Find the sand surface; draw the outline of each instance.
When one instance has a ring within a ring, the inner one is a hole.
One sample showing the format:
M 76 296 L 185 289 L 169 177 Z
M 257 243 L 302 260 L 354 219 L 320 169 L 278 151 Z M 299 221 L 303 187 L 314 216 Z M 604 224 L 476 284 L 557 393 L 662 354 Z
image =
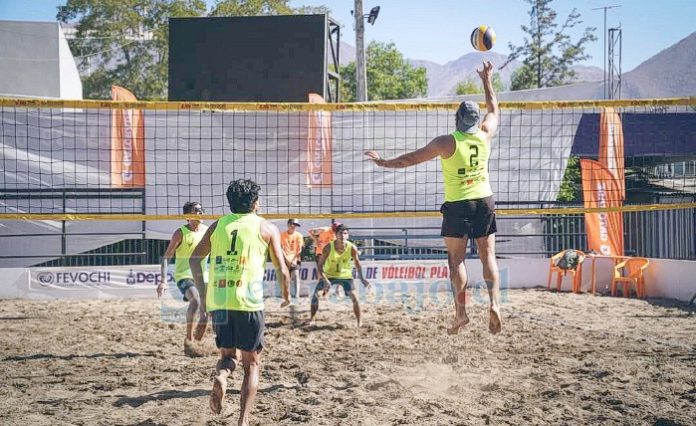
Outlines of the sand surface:
M 462 425 L 495 424 L 640 424 L 659 425 L 696 424 L 696 310 L 677 303 L 518 290 L 505 294 L 503 333 L 494 337 L 487 332 L 487 307 L 474 301 L 470 307 L 471 323 L 456 337 L 444 333 L 452 311 L 446 300 L 418 304 L 411 295 L 396 303 L 364 304 L 366 327 L 356 330 L 350 305 L 342 298 L 323 302 L 316 326 L 301 325 L 308 315 L 308 301 L 304 298 L 292 311 L 278 309 L 278 299 L 267 302 L 267 332 L 259 393 L 251 424 L 369 425 L 374 424 Z M 207 355 L 195 359 L 183 355 L 184 324 L 163 321 L 160 300 L 62 301 L 31 301 L 1 300 L 0 309 L 0 425 L 149 425 L 236 424 L 241 370 L 230 380 L 223 415 L 213 416 L 208 409 L 211 374 L 216 359 L 211 331 L 205 337 Z

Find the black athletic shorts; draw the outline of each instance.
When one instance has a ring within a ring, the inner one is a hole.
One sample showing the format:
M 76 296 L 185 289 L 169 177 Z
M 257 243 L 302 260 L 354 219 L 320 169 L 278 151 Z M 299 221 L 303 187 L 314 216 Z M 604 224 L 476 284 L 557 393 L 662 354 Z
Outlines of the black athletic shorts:
M 465 236 L 469 238 L 481 238 L 496 233 L 497 231 L 495 215 L 495 205 L 493 195 L 482 199 L 470 200 L 464 200 L 453 202 L 446 202 L 442 204 L 440 211 L 443 215 L 441 231 L 441 236 L 461 238 Z
M 213 325 L 213 329 L 216 335 L 215 341 L 218 348 L 236 348 L 250 352 L 259 352 L 263 349 L 264 339 L 265 321 L 263 311 L 250 312 L 230 310 L 217 310 L 211 312 L 211 316 Z
M 346 295 L 351 291 L 355 289 L 354 281 L 353 279 L 349 279 L 329 278 L 330 283 L 328 284 L 329 288 L 326 290 L 330 290 L 331 285 L 341 285 L 343 288 Z M 320 292 L 318 291 L 324 290 L 327 285 L 325 281 L 321 280 L 320 281 L 315 288 L 315 293 Z
M 176 283 L 177 287 L 183 296 L 183 301 L 188 301 L 188 298 L 186 297 L 186 293 L 188 289 L 195 286 L 193 279 L 189 278 L 185 278 L 180 280 Z

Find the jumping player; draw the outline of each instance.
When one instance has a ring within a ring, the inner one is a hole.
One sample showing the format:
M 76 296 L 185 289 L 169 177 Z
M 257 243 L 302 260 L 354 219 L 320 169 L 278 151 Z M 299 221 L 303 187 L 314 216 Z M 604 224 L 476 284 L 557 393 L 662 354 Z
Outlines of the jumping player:
M 474 239 L 477 244 L 490 299 L 490 310 L 489 329 L 492 334 L 500 333 L 502 322 L 499 305 L 499 276 L 495 253 L 495 235 L 496 231 L 495 206 L 488 171 L 488 162 L 492 140 L 497 130 L 499 119 L 499 108 L 491 80 L 493 65 L 488 61 L 483 64 L 483 69 L 477 71 L 483 83 L 487 112 L 479 128 L 480 111 L 476 103 L 467 101 L 460 104 L 455 117 L 456 129 L 453 133 L 436 137 L 424 147 L 392 159 L 383 159 L 375 150 L 364 153 L 377 165 L 388 168 L 403 168 L 418 164 L 439 156 L 441 160 L 445 187 L 445 201 L 440 210 L 443 215 L 441 234 L 444 238 L 448 253 L 448 261 L 455 299 L 455 317 L 447 332 L 454 335 L 469 322 L 465 307 L 466 297 L 467 276 L 464 262 L 468 239 Z

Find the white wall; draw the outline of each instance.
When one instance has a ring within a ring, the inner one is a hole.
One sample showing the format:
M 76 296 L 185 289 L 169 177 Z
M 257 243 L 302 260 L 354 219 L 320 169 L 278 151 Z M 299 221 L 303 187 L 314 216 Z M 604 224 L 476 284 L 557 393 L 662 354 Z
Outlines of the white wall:
M 76 64 L 60 26 L 57 22 L 25 22 L 0 20 L 0 95 L 11 97 L 33 97 L 55 99 L 82 99 L 82 86 Z
M 25 295 L 28 288 L 29 276 L 29 270 L 25 268 L 2 268 L 0 271 L 0 276 L 2 276 L 2 285 L 0 285 L 0 299 L 21 298 L 25 298 Z
M 684 301 L 689 301 L 696 292 L 696 261 L 685 261 L 661 259 L 652 259 L 650 264 L 646 272 L 646 286 L 647 294 L 652 297 L 659 297 L 676 299 Z
M 77 65 L 61 27 L 57 24 L 58 38 L 59 76 L 60 86 L 60 99 L 83 99 L 83 94 L 82 85 Z
M 153 297 L 160 265 L 144 265 L 129 267 L 21 268 L 11 269 L 0 269 L 0 273 L 4 278 L 0 290 L 0 298 L 101 298 L 112 297 L 145 298 Z M 371 282 L 382 287 L 384 291 L 400 288 L 403 283 L 410 290 L 427 286 L 428 290 L 449 291 L 446 261 L 389 261 L 371 262 L 365 261 L 362 268 Z M 646 274 L 646 286 L 649 297 L 668 298 L 687 301 L 696 293 L 696 261 L 652 260 Z M 501 289 L 546 286 L 548 274 L 549 259 L 501 259 L 499 263 L 501 282 Z M 611 276 L 611 263 L 599 261 L 597 265 L 597 288 L 600 292 L 608 286 Z M 481 263 L 477 260 L 469 260 L 467 264 L 470 285 L 483 285 Z M 109 273 L 108 280 L 65 282 L 81 272 Z M 303 294 L 317 281 L 311 277 L 315 272 L 314 262 L 304 262 L 303 267 L 306 278 Z M 272 265 L 268 264 L 266 272 L 269 283 L 265 294 L 274 294 L 276 290 Z M 588 292 L 591 276 L 590 263 L 586 261 L 583 272 L 583 290 Z M 569 291 L 571 278 L 570 274 L 565 278 L 563 289 Z M 420 268 L 418 276 L 404 275 L 415 268 Z

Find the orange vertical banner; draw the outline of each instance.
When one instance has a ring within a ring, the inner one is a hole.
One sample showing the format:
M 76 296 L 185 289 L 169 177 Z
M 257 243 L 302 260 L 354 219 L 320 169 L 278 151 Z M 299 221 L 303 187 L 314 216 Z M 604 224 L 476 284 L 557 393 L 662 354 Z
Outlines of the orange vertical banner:
M 596 208 L 619 207 L 623 204 L 621 192 L 621 186 L 610 170 L 598 161 L 586 159 L 580 159 L 584 204 L 585 208 Z M 601 212 L 599 213 L 585 213 L 585 223 L 589 249 L 608 256 L 624 256 L 623 221 L 622 212 Z
M 307 146 L 306 180 L 308 188 L 324 187 L 328 187 L 332 185 L 332 133 L 331 114 L 327 111 L 311 111 L 309 114 L 309 120 Z M 323 97 L 317 94 L 309 93 L 309 103 L 325 103 Z
M 144 124 L 143 114 L 141 110 L 126 109 L 113 109 L 111 127 L 111 186 L 116 188 L 127 187 L 145 187 Z M 113 101 L 137 101 L 136 97 L 128 90 L 114 85 L 111 90 Z
M 607 168 L 619 183 L 622 202 L 626 199 L 625 188 L 624 144 L 624 142 L 621 119 L 618 113 L 615 112 L 613 108 L 603 108 L 600 117 L 599 162 Z

